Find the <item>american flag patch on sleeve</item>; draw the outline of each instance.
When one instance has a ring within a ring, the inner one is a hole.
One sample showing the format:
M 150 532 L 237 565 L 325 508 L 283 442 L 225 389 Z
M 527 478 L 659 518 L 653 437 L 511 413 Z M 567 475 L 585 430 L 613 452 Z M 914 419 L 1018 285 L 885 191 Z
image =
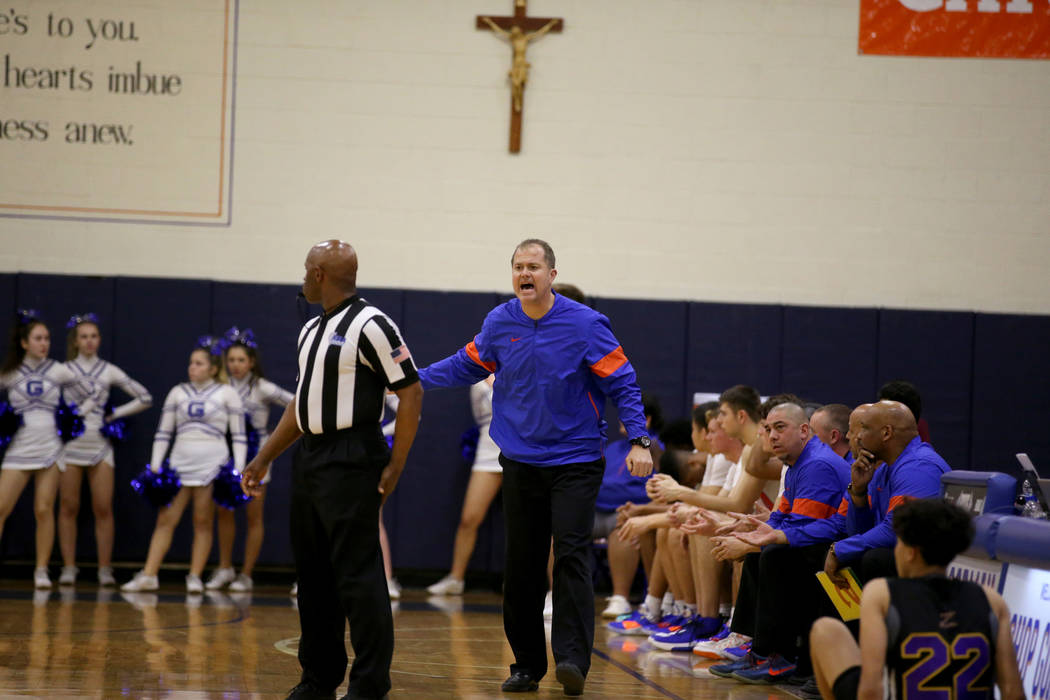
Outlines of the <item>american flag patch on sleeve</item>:
M 396 363 L 400 363 L 411 358 L 411 355 L 406 345 L 400 345 L 398 348 L 391 352 L 391 357 Z

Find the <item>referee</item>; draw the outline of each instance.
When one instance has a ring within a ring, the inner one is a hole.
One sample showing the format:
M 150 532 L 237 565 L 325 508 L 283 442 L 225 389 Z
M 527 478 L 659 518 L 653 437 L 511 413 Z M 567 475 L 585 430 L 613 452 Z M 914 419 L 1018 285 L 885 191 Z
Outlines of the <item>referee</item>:
M 346 698 L 384 698 L 391 687 L 389 674 L 394 642 L 392 616 L 378 538 L 379 508 L 393 490 L 402 471 L 419 422 L 423 392 L 413 360 L 393 321 L 356 294 L 357 256 L 347 242 L 332 240 L 316 244 L 306 256 L 303 293 L 309 302 L 321 304 L 325 312 L 305 325 L 298 338 L 298 386 L 276 429 L 246 468 L 241 483 L 247 494 L 256 493 L 273 460 L 300 437 L 304 436 L 292 468 L 291 536 L 299 588 L 300 641 L 298 657 L 303 670 L 301 681 L 287 697 L 304 700 L 333 698 L 344 677 L 348 660 L 344 642 L 346 619 L 350 624 L 350 639 L 355 654 Z M 388 448 L 379 426 L 387 387 L 399 397 L 392 451 Z

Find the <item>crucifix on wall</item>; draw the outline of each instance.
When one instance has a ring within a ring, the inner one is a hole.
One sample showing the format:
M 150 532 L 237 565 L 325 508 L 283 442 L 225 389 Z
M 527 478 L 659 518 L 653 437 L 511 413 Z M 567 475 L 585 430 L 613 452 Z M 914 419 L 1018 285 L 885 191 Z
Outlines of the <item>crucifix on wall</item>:
M 527 82 L 530 65 L 526 60 L 526 50 L 529 43 L 550 32 L 561 32 L 563 25 L 562 18 L 549 18 L 527 17 L 526 12 L 526 0 L 515 0 L 514 15 L 497 17 L 489 16 L 476 16 L 476 28 L 490 30 L 509 42 L 512 49 L 512 66 L 508 76 L 511 87 L 511 117 L 509 153 L 520 153 L 524 90 Z

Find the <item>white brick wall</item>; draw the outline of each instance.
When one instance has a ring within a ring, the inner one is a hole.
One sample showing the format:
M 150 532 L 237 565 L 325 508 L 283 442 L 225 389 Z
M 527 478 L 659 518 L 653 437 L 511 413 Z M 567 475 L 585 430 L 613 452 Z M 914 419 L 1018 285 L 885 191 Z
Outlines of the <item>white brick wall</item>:
M 241 2 L 233 218 L 229 229 L 0 218 L 0 269 L 48 272 L 134 274 L 290 282 L 299 280 L 303 255 L 313 241 L 333 236 L 349 239 L 360 250 L 362 286 L 490 290 L 508 289 L 507 260 L 515 242 L 532 234 L 548 239 L 558 252 L 561 277 L 591 293 L 612 296 L 1050 313 L 1050 64 L 1043 61 L 912 59 L 856 55 L 857 2 L 844 0 L 532 0 L 529 14 L 565 16 L 565 33 L 546 37 L 531 48 L 522 155 L 507 155 L 509 49 L 489 33 L 472 28 L 476 13 L 510 14 L 512 0 L 315 0 L 309 3 Z

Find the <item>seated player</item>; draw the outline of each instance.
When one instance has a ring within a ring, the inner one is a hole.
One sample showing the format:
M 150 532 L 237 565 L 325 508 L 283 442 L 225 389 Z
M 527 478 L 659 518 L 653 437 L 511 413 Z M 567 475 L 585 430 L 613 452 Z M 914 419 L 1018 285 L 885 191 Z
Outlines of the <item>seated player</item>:
M 1001 597 L 991 589 L 972 582 L 946 578 L 946 569 L 951 560 L 970 545 L 974 530 L 969 515 L 958 507 L 938 499 L 911 500 L 896 509 L 892 524 L 897 538 L 894 553 L 899 579 L 875 579 L 865 586 L 861 602 L 859 647 L 843 622 L 830 618 L 817 619 L 810 633 L 813 665 L 821 696 L 827 700 L 886 698 L 885 681 L 888 675 L 890 697 L 994 698 L 993 685 L 997 685 L 1003 700 L 1020 700 L 1025 697 L 1014 651 L 1009 610 Z

